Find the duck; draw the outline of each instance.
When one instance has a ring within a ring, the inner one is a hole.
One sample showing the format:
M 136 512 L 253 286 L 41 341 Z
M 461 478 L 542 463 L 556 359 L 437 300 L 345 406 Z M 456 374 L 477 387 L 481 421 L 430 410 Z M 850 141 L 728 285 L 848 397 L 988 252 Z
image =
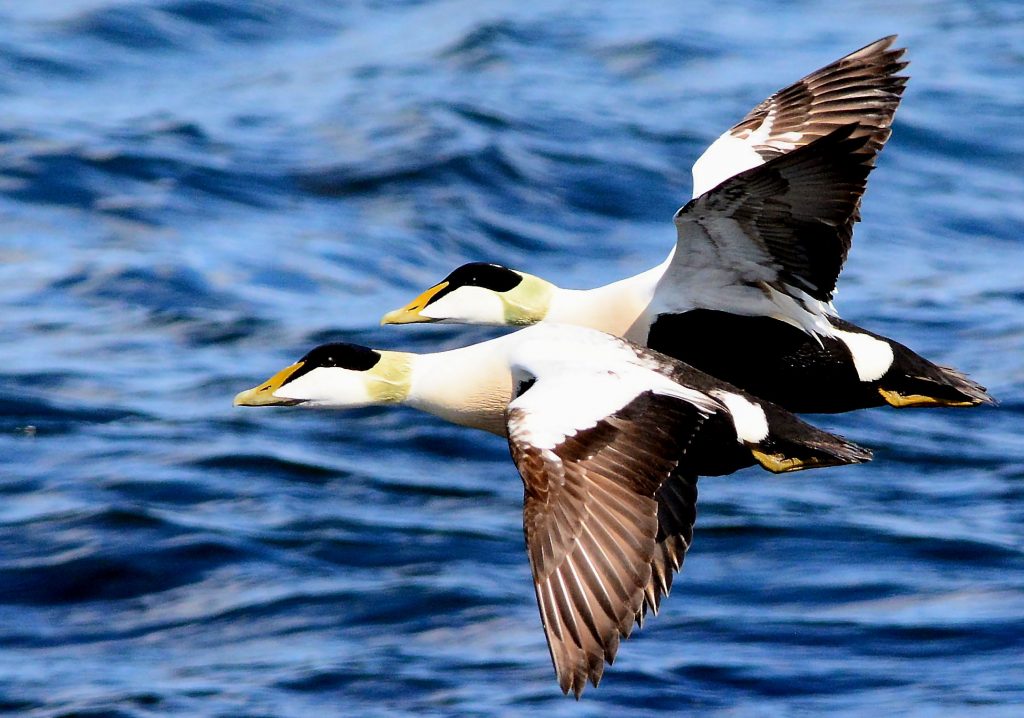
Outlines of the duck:
M 775 473 L 869 461 L 870 451 L 814 427 L 786 411 L 671 358 L 624 339 L 584 327 L 542 323 L 484 342 L 437 353 L 387 351 L 341 342 L 318 346 L 262 383 L 236 395 L 235 406 L 292 406 L 339 409 L 376 405 L 406 405 L 455 423 L 505 436 L 524 487 L 524 533 L 541 620 L 559 687 L 579 699 L 588 680 L 595 688 L 620 646 L 649 608 L 655 613 L 692 541 L 698 476 L 728 473 L 755 464 Z
M 897 74 L 907 66 L 892 35 L 865 46 L 768 97 L 710 146 L 693 166 L 693 198 L 674 214 L 677 242 L 661 265 L 631 277 L 592 289 L 568 290 L 538 276 L 494 263 L 472 262 L 459 267 L 406 305 L 383 315 L 382 324 L 451 323 L 521 326 L 549 322 L 584 326 L 621 336 L 685 362 L 792 412 L 835 413 L 873 407 L 963 407 L 994 403 L 986 388 L 957 370 L 932 363 L 903 344 L 842 319 L 833 304 L 837 281 L 849 250 L 867 178 L 891 132 L 891 124 L 908 77 Z

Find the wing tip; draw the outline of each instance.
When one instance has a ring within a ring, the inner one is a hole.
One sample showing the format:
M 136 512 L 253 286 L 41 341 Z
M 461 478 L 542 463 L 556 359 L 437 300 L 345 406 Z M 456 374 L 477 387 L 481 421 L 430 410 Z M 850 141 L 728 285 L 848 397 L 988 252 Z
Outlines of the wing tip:
M 581 661 L 567 670 L 561 671 L 556 667 L 556 677 L 563 695 L 572 695 L 576 701 L 580 700 L 588 682 L 595 688 L 599 686 L 604 674 L 605 665 L 611 665 L 613 662 L 600 654 L 589 654 Z
M 898 40 L 898 34 L 894 33 L 880 38 L 868 43 L 862 47 L 844 56 L 840 61 L 855 60 L 860 60 L 876 56 L 891 55 L 898 57 L 906 52 L 907 47 L 899 47 L 893 48 L 893 46 Z

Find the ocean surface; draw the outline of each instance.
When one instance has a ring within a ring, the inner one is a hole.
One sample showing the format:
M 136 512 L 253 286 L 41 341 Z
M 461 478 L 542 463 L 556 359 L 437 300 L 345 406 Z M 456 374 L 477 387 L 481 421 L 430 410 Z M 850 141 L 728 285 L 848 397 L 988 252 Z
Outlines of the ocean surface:
M 62 0 L 0 5 L 0 715 L 29 717 L 643 716 L 1020 716 L 1024 708 L 1024 5 L 1014 0 L 687 2 L 200 0 Z M 326 340 L 425 351 L 467 344 L 495 333 L 478 327 L 379 327 L 379 317 L 468 260 L 495 260 L 577 287 L 597 286 L 659 263 L 675 241 L 671 215 L 690 195 L 689 167 L 705 146 L 770 92 L 881 36 L 893 33 L 908 47 L 912 79 L 869 191 L 837 303 L 844 317 L 965 371 L 989 387 L 1001 406 L 967 410 L 874 410 L 813 420 L 876 450 L 873 464 L 777 477 L 755 469 L 702 481 L 696 541 L 663 612 L 623 644 L 602 685 L 577 703 L 558 692 L 539 622 L 521 530 L 522 486 L 503 441 L 405 409 L 344 412 L 232 409 L 231 398 Z

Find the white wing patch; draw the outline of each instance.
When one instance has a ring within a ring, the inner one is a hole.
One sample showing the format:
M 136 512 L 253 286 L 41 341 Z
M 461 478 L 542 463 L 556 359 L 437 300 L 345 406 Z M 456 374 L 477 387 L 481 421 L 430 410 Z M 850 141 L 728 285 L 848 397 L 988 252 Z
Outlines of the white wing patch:
M 695 198 L 707 192 L 734 175 L 762 164 L 766 161 L 757 153 L 749 139 L 740 139 L 727 132 L 714 141 L 692 166 L 693 188 L 692 197 Z
M 828 333 L 841 340 L 850 351 L 858 377 L 861 381 L 868 382 L 878 380 L 889 370 L 894 360 L 894 353 L 892 348 L 888 343 L 865 334 L 844 331 L 833 328 Z
M 764 440 L 769 435 L 769 427 L 764 410 L 756 404 L 737 394 L 722 390 L 711 390 L 711 394 L 722 402 L 729 410 L 738 438 L 741 442 L 758 443 Z
M 643 393 L 648 391 L 677 398 L 693 405 L 708 415 L 723 410 L 723 405 L 702 392 L 685 387 L 653 370 L 625 360 L 626 351 L 595 352 L 596 356 L 554 358 L 542 356 L 536 341 L 527 350 L 511 356 L 511 368 L 516 381 L 536 379 L 533 386 L 509 404 L 509 410 L 518 409 L 526 413 L 526 420 L 508 428 L 511 437 L 542 449 L 552 449 L 562 443 L 566 437 L 595 426 L 598 422 L 620 410 Z M 596 337 L 605 337 L 594 330 L 585 330 Z M 606 337 L 611 348 L 619 342 Z
M 566 437 L 595 426 L 599 421 L 624 407 L 643 391 L 613 372 L 583 375 L 579 372 L 561 371 L 557 369 L 544 371 L 544 378 L 538 377 L 535 385 L 509 404 L 509 410 L 518 409 L 525 411 L 528 419 L 519 426 L 509 426 L 510 437 L 542 449 L 553 449 L 564 441 Z

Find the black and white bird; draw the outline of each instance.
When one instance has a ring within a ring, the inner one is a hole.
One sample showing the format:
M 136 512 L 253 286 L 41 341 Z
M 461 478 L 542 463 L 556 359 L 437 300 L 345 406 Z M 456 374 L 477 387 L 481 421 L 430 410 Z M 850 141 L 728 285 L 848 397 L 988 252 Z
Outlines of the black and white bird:
M 676 213 L 677 244 L 661 265 L 630 278 L 590 290 L 566 290 L 538 277 L 495 264 L 475 263 L 462 266 L 406 306 L 385 315 L 381 323 L 441 322 L 510 325 L 556 322 L 591 327 L 626 338 L 672 356 L 795 412 L 838 412 L 875 406 L 968 406 L 992 402 L 984 388 L 955 370 L 935 365 L 903 345 L 841 319 L 832 303 L 837 280 L 848 253 L 868 174 L 891 131 L 891 123 L 907 78 L 896 74 L 904 68 L 903 49 L 893 49 L 894 36 L 877 41 L 817 71 L 769 97 L 711 145 L 693 166 L 694 198 Z
M 506 436 L 524 485 L 524 529 L 540 614 L 560 687 L 579 697 L 588 679 L 596 686 L 619 644 L 648 609 L 656 612 L 692 539 L 698 475 L 723 474 L 756 463 L 773 472 L 863 462 L 871 456 L 866 450 L 814 427 L 783 410 L 664 355 L 592 329 L 543 323 L 493 340 L 450 351 L 428 354 L 380 351 L 349 344 L 321 345 L 262 384 L 236 395 L 236 406 L 296 405 L 340 409 L 371 405 L 405 404 L 454 422 Z

